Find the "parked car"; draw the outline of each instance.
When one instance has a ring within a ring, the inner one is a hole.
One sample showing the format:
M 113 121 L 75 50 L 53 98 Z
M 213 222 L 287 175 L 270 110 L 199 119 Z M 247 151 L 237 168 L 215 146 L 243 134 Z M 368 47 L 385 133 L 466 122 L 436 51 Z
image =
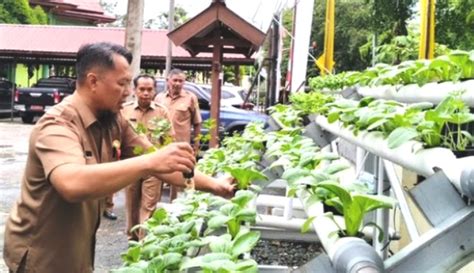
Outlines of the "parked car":
M 2 114 L 11 113 L 12 109 L 12 97 L 13 83 L 8 80 L 4 78 L 0 78 L 0 114 Z
M 220 108 L 220 134 L 231 134 L 236 131 L 241 132 L 249 122 L 256 121 L 267 123 L 268 115 L 253 111 L 240 109 L 228 104 L 222 104 Z M 189 82 L 185 82 L 183 89 L 192 93 L 197 96 L 202 118 L 203 120 L 210 119 L 210 109 L 211 99 L 210 92 L 205 91 L 204 89 L 196 84 Z M 157 93 L 166 91 L 166 81 L 163 79 L 157 79 L 157 85 L 156 87 Z
M 254 109 L 254 104 L 250 102 L 246 102 L 244 105 L 244 101 L 246 97 L 247 91 L 243 87 L 230 85 L 222 85 L 221 88 L 221 103 L 223 106 L 230 105 L 239 108 L 250 110 Z M 209 96 L 211 96 L 212 86 L 210 85 L 198 85 L 206 91 Z
M 17 88 L 15 94 L 15 108 L 19 113 L 21 118 L 24 123 L 32 123 L 35 116 L 41 116 L 50 108 L 61 101 L 67 96 L 72 94 L 75 89 L 75 79 L 68 77 L 60 77 L 52 76 L 54 77 L 45 78 L 38 80 L 38 82 L 31 87 L 27 88 Z

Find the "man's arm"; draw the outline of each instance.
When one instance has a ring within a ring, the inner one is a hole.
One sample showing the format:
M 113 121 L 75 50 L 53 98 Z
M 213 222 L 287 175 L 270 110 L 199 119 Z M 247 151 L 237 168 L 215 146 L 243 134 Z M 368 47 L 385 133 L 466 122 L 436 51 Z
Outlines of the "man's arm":
M 64 199 L 71 202 L 78 202 L 87 200 L 100 198 L 117 191 L 132 183 L 136 183 L 140 178 L 152 175 L 162 178 L 171 183 L 184 186 L 184 179 L 180 176 L 184 172 L 189 172 L 194 167 L 195 161 L 193 153 L 189 144 L 185 143 L 173 143 L 158 151 L 150 154 L 119 161 L 107 163 L 87 165 L 71 163 L 67 163 L 58 166 L 50 172 L 49 180 Z M 211 185 L 212 179 L 198 178 L 198 188 L 203 183 L 202 189 L 209 189 L 210 192 L 216 188 Z

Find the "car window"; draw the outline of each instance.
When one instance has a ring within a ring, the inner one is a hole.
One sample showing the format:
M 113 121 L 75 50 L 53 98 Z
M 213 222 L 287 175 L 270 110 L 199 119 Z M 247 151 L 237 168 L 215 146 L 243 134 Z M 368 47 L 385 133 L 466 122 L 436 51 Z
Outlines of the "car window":
M 235 97 L 235 95 L 228 91 L 222 90 L 221 94 L 221 98 L 224 99 L 230 99 Z
M 229 99 L 237 97 L 231 92 L 226 90 L 225 90 L 221 88 L 221 99 Z M 206 87 L 202 87 L 203 91 L 204 89 L 208 95 L 211 96 L 211 88 Z

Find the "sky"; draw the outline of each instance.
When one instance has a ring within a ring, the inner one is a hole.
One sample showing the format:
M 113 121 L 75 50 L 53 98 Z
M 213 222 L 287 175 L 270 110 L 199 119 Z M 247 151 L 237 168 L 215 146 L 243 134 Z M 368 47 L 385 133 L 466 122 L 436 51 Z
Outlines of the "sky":
M 271 21 L 272 15 L 277 9 L 289 5 L 290 3 L 294 3 L 294 0 L 226 0 L 227 7 L 260 29 L 266 31 Z M 175 0 L 175 6 L 180 6 L 186 10 L 189 19 L 205 9 L 211 4 L 212 0 Z M 145 7 L 144 16 L 145 20 L 157 17 L 157 16 L 163 12 L 167 12 L 169 8 L 169 1 L 165 0 L 145 0 Z M 116 12 L 119 14 L 124 14 L 127 9 L 127 1 L 119 0 L 107 0 L 107 2 L 117 2 L 117 7 Z

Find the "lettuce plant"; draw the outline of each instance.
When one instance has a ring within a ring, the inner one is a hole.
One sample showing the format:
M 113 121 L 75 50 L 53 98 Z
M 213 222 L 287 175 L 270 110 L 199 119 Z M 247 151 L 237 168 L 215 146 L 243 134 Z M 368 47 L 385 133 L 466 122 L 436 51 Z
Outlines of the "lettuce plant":
M 258 272 L 258 265 L 254 260 L 248 259 L 241 259 L 239 258 L 242 254 L 250 252 L 257 243 L 260 236 L 260 232 L 254 231 L 243 230 L 233 239 L 228 233 L 220 236 L 210 236 L 205 239 L 209 242 L 210 253 L 190 259 L 185 260 L 180 268 L 180 271 L 192 268 L 200 269 L 204 272 L 208 273 L 217 272 L 236 272 L 249 273 Z
M 325 201 L 326 204 L 332 206 L 343 215 L 344 218 L 345 228 L 340 230 L 341 236 L 357 236 L 363 228 L 362 223 L 365 215 L 369 212 L 382 208 L 388 208 L 386 209 L 394 208 L 396 204 L 396 200 L 387 196 L 363 194 L 349 191 L 338 183 L 330 182 L 321 182 L 316 186 L 328 190 L 336 196 Z M 315 218 L 311 218 L 306 221 L 304 226 L 307 227 Z

